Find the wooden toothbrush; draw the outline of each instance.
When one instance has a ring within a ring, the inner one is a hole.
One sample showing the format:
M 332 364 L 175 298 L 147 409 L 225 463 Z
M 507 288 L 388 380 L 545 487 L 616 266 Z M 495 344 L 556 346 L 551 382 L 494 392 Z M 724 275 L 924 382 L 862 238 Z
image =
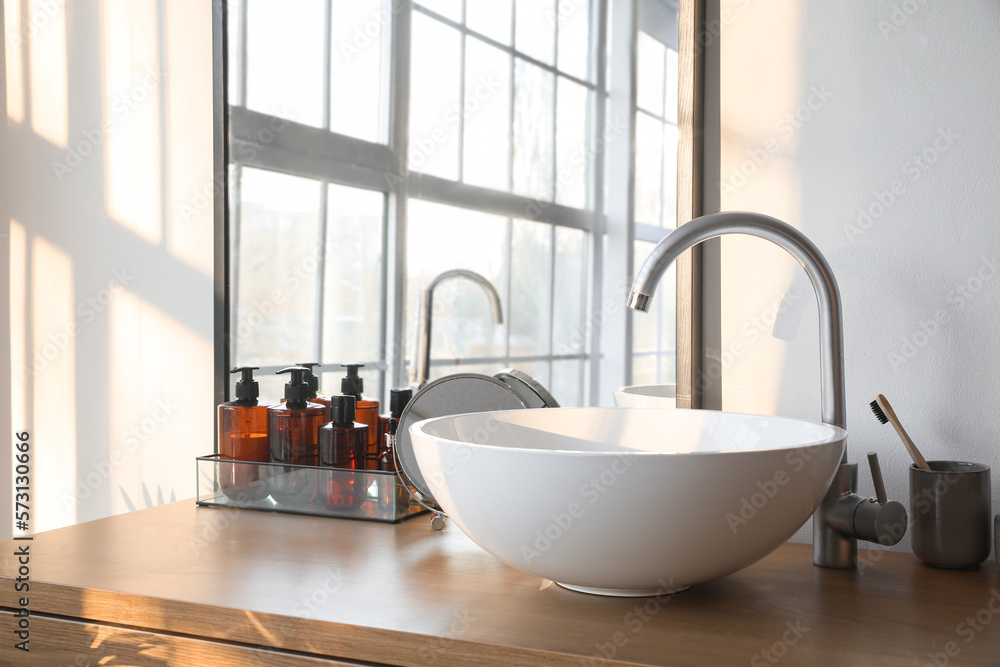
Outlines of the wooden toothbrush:
M 870 403 L 871 409 L 880 423 L 885 424 L 888 420 L 892 424 L 918 468 L 929 472 L 931 469 L 926 460 L 917 448 L 902 426 L 888 401 L 883 395 L 879 394 L 876 399 Z

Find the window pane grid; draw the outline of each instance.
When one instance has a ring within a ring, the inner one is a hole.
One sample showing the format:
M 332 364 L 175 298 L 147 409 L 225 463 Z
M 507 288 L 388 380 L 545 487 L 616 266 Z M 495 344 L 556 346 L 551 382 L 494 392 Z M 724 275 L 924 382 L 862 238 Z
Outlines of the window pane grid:
M 378 229 L 375 253 L 385 256 L 384 230 L 386 217 L 385 193 L 334 185 L 325 180 L 294 176 L 233 164 L 232 212 L 234 257 L 232 281 L 235 307 L 231 322 L 233 359 L 236 365 L 257 365 L 262 375 L 301 361 L 316 360 L 326 368 L 337 368 L 337 350 L 326 350 L 330 324 L 335 324 L 338 312 L 366 313 L 373 302 L 376 310 L 371 318 L 353 318 L 340 328 L 337 336 L 375 341 L 368 350 L 379 355 L 384 348 L 385 294 L 385 262 L 379 262 L 359 280 L 370 289 L 362 300 L 351 299 L 351 284 L 336 278 L 338 267 L 347 265 L 356 249 L 351 232 L 340 224 L 334 232 L 331 221 L 358 215 L 357 204 L 352 210 L 348 195 L 365 197 L 365 191 L 376 197 L 366 199 L 367 215 Z M 355 352 L 342 363 L 365 363 L 369 371 L 377 371 L 369 390 L 383 391 L 386 361 L 361 354 L 356 345 L 349 347 Z M 314 225 L 313 241 L 294 233 L 292 227 L 304 224 Z M 314 193 L 315 208 L 294 213 L 296 206 L 307 202 Z M 267 266 L 273 267 L 271 276 L 254 280 L 254 273 Z M 259 227 L 252 235 L 242 233 L 247 224 Z M 336 251 L 338 260 L 331 268 L 326 259 Z M 338 188 L 338 198 L 331 197 L 331 188 Z M 242 288 L 249 285 L 254 288 L 245 296 Z M 328 307 L 336 305 L 337 311 L 330 315 Z M 252 202 L 248 220 L 247 197 Z M 364 256 L 353 263 L 365 265 Z M 243 247 L 253 239 L 257 246 Z M 270 228 L 271 236 L 261 233 Z
M 440 283 L 434 294 L 434 320 L 429 379 L 433 380 L 449 372 L 461 372 L 494 364 L 491 375 L 503 367 L 529 365 L 545 376 L 551 376 L 552 362 L 581 363 L 587 359 L 583 323 L 587 306 L 589 232 L 511 217 L 489 216 L 475 211 L 410 198 L 408 230 L 408 322 L 416 320 L 416 295 L 442 269 L 443 252 L 459 258 L 447 267 L 471 269 L 492 282 L 500 296 L 504 320 L 499 327 L 492 322 L 484 292 L 467 280 L 453 279 Z M 570 405 L 579 401 L 583 388 L 576 388 L 562 401 Z M 451 238 L 448 249 L 441 248 L 440 238 Z
M 642 159 L 647 168 L 637 175 L 635 196 L 639 202 L 644 202 L 646 207 L 637 207 L 637 219 L 664 228 L 676 228 L 676 159 L 677 115 L 676 111 L 677 91 L 677 55 L 676 51 L 645 32 L 640 31 L 637 48 L 640 80 L 635 112 L 637 127 L 646 129 L 645 140 L 637 150 L 636 159 L 637 173 Z M 652 203 L 650 196 L 652 188 L 656 191 L 654 210 L 649 208 Z M 658 127 L 655 140 L 650 140 L 654 122 Z M 659 179 L 648 180 L 649 173 L 659 173 Z M 651 169 L 654 162 L 657 169 Z
M 413 4 L 414 13 L 419 13 L 438 21 L 463 33 L 477 38 L 496 48 L 500 49 L 553 74 L 559 74 L 566 77 L 574 82 L 592 89 L 596 88 L 595 84 L 570 72 L 559 68 L 555 65 L 546 62 L 507 44 L 501 42 L 482 32 L 472 29 L 467 26 L 446 17 L 432 10 L 418 4 Z
M 519 1 L 510 3 L 512 47 L 467 26 L 468 6 L 462 2 L 462 22 L 420 4 L 414 5 L 415 11 L 436 22 L 457 31 L 460 36 L 459 57 L 457 131 L 453 139 L 456 144 L 455 180 L 493 188 L 500 188 L 518 194 L 586 209 L 587 205 L 586 187 L 587 169 L 573 173 L 567 169 L 572 148 L 568 135 L 559 131 L 561 115 L 584 109 L 584 120 L 575 124 L 581 128 L 579 140 L 584 137 L 589 104 L 575 106 L 561 102 L 567 85 L 576 85 L 587 95 L 597 93 L 595 85 L 566 71 L 559 53 L 561 17 L 555 0 L 551 0 L 551 8 Z M 477 51 L 485 48 L 509 55 L 510 69 L 504 92 L 510 99 L 506 121 L 510 125 L 506 142 L 498 142 L 492 132 L 483 133 L 483 122 L 476 119 L 476 111 L 489 103 L 477 97 L 472 100 L 469 62 L 474 44 Z M 527 24 L 518 25 L 518 6 L 543 12 L 552 31 L 552 63 L 517 46 L 517 31 Z M 450 179 L 450 170 L 439 163 L 424 165 L 424 153 L 417 142 L 418 152 L 411 156 L 410 165 L 412 169 Z M 548 137 L 538 133 L 539 128 L 535 122 L 540 111 L 551 119 Z M 532 108 L 524 113 L 531 122 L 518 115 L 519 100 L 534 99 L 542 108 Z M 488 174 L 498 163 L 502 166 L 510 162 L 506 183 Z M 590 58 L 583 58 L 584 72 L 590 74 Z M 589 21 L 589 2 L 586 9 L 577 11 Z M 550 164 L 540 172 L 539 159 Z M 451 153 L 443 140 L 438 149 Z M 479 148 L 470 151 L 469 141 L 474 141 Z M 478 135 L 470 136 L 469 132 L 474 126 Z M 413 65 L 413 71 L 429 69 Z M 524 136 L 527 127 L 532 134 Z M 422 30 L 418 21 L 417 35 Z
M 673 121 L 666 118 L 665 116 L 656 114 L 645 109 L 639 108 L 637 106 L 636 112 L 641 115 L 655 121 L 668 125 L 677 125 Z
M 543 213 L 523 222 L 547 226 L 546 308 L 548 324 L 535 354 L 516 345 L 509 317 L 515 288 L 514 260 L 516 242 L 513 231 L 517 218 L 502 215 L 504 233 L 500 257 L 501 269 L 496 282 L 504 301 L 505 325 L 495 338 L 496 355 L 483 348 L 484 354 L 467 354 L 461 357 L 461 365 L 455 366 L 456 357 L 437 356 L 430 362 L 433 369 L 453 367 L 460 372 L 470 370 L 469 364 L 518 364 L 551 388 L 566 387 L 567 399 L 556 395 L 565 405 L 581 401 L 587 396 L 584 386 L 594 368 L 589 364 L 591 348 L 585 340 L 579 347 L 572 344 L 574 332 L 581 337 L 588 337 L 588 300 L 600 298 L 600 289 L 591 290 L 587 282 L 591 252 L 601 253 L 602 244 L 589 242 L 590 233 L 579 229 L 590 227 L 571 220 L 566 212 L 553 216 L 553 210 L 547 211 L 545 201 L 584 211 L 592 210 L 595 188 L 604 188 L 605 175 L 594 171 L 589 154 L 584 160 L 581 173 L 573 172 L 569 178 L 574 183 L 582 181 L 583 198 L 570 186 L 562 182 L 567 166 L 577 154 L 572 144 L 579 134 L 583 150 L 599 149 L 604 128 L 593 127 L 594 105 L 608 99 L 608 91 L 595 81 L 595 65 L 600 61 L 591 54 L 583 62 L 583 70 L 572 67 L 573 48 L 579 48 L 579 34 L 586 34 L 589 42 L 608 25 L 590 28 L 592 6 L 601 4 L 596 0 L 576 5 L 577 15 L 562 16 L 557 0 L 551 0 L 552 19 L 543 24 L 551 31 L 551 55 L 548 51 L 549 38 L 542 50 L 527 52 L 518 45 L 517 10 L 526 6 L 525 0 L 499 0 L 488 10 L 509 16 L 509 22 L 498 21 L 499 30 L 488 30 L 481 7 L 477 16 L 471 16 L 468 0 L 428 0 L 427 7 L 417 0 L 412 4 L 413 16 L 420 15 L 455 31 L 458 43 L 457 108 L 457 134 L 454 138 L 455 187 L 483 187 L 519 198 Z M 506 62 L 508 98 L 500 100 L 506 108 L 506 145 L 508 156 L 499 166 L 495 176 L 477 180 L 472 170 L 476 154 L 466 134 L 470 131 L 469 95 L 474 92 L 469 48 L 475 42 L 505 55 Z M 550 134 L 542 151 L 547 166 L 536 175 L 537 188 L 525 201 L 517 189 L 517 167 L 512 154 L 516 145 L 517 75 L 518 70 L 538 72 L 549 91 L 550 98 L 543 105 Z M 662 114 L 643 108 L 635 111 L 664 126 L 657 156 L 659 160 L 659 226 L 668 226 L 667 216 L 670 194 L 666 191 L 670 175 L 667 168 L 669 143 L 666 124 L 676 128 L 676 111 L 670 108 L 670 87 L 677 82 L 671 79 L 670 66 L 676 67 L 676 53 L 667 48 L 663 76 Z M 388 225 L 388 209 L 385 201 L 382 206 L 382 263 L 379 288 L 379 358 L 366 361 L 366 371 L 377 373 L 379 395 L 384 397 L 387 364 L 385 343 L 390 335 L 399 340 L 412 323 L 409 315 L 391 332 L 386 330 L 387 305 L 385 301 L 392 267 L 385 233 Z M 333 0 L 321 0 L 324 15 L 322 103 L 320 128 L 337 135 L 333 122 L 336 88 L 331 75 L 336 49 L 331 28 L 337 11 Z M 345 185 L 356 188 L 362 183 L 349 183 L 355 177 L 337 170 L 331 171 L 323 178 L 291 168 L 290 173 L 315 180 L 320 186 L 317 215 L 318 246 L 325 248 L 332 233 L 330 218 L 335 203 L 327 189 L 338 179 L 347 178 Z M 560 236 L 563 231 L 581 235 L 584 253 L 572 267 L 573 272 L 580 271 L 579 284 L 569 284 L 569 293 L 557 285 L 556 273 L 560 270 Z M 315 283 L 314 325 L 309 336 L 318 361 L 324 350 L 325 327 L 329 285 L 321 276 Z M 672 345 L 663 346 L 669 328 L 661 317 L 656 317 L 656 350 L 637 350 L 636 358 L 655 357 L 663 360 L 655 365 L 657 380 L 665 376 L 671 366 L 662 358 L 673 354 Z M 396 110 L 385 103 L 392 81 L 383 80 L 378 87 L 381 91 L 378 142 L 387 147 L 386 134 Z M 404 168 L 398 177 L 404 179 L 402 186 L 388 180 L 395 175 L 389 173 L 384 188 L 366 179 L 363 187 L 370 191 L 374 188 L 386 195 L 392 191 L 405 203 L 409 197 Z M 237 7 L 237 25 L 242 37 L 236 45 L 243 50 L 242 64 L 246 62 L 247 3 L 255 0 L 233 0 Z M 246 67 L 242 67 L 238 80 L 229 88 L 234 101 L 246 102 Z M 231 203 L 235 228 L 233 242 L 238 248 L 241 201 Z M 584 100 L 582 119 L 568 114 L 580 98 L 581 90 Z M 242 168 L 240 160 L 233 157 L 232 172 L 238 182 Z M 572 302 L 570 311 L 560 314 L 561 297 Z M 322 277 L 330 269 L 321 256 L 319 273 Z M 233 280 L 233 303 L 239 300 L 238 281 Z M 383 59 L 382 73 L 385 80 L 392 70 Z M 583 133 L 570 128 L 570 119 L 583 126 Z M 234 330 L 239 321 L 235 307 L 231 317 Z M 407 296 L 403 309 L 416 307 Z M 569 378 L 571 389 L 555 376 Z M 349 161 L 351 156 L 345 154 L 332 160 Z M 552 323 L 560 318 L 561 330 L 561 334 Z M 660 302 L 655 309 L 660 310 L 672 304 Z M 356 134 L 346 134 L 367 141 L 373 140 Z M 373 394 L 374 386 L 367 386 L 365 394 Z M 323 372 L 328 373 L 337 366 L 327 365 Z M 254 158 L 241 163 L 254 167 Z M 501 210 L 505 205 L 500 198 L 496 204 Z M 560 214 L 565 218 L 561 224 L 556 219 Z M 399 53 L 392 56 L 399 63 Z M 572 42 L 575 29 L 577 42 Z
M 657 93 L 651 101 L 665 105 L 657 111 L 635 105 L 637 132 L 646 127 L 647 156 L 651 156 L 658 169 L 660 177 L 657 182 L 649 180 L 644 182 L 645 189 L 656 188 L 656 212 L 652 219 L 645 221 L 661 227 L 675 227 L 676 179 L 668 177 L 676 172 L 669 160 L 676 162 L 676 113 L 670 118 L 671 109 L 665 104 L 670 98 L 668 86 L 676 84 L 676 77 L 671 77 L 670 64 L 670 48 L 663 48 L 655 41 L 654 48 L 663 64 L 652 68 L 660 80 L 656 83 Z M 671 266 L 661 282 L 648 313 L 636 315 L 633 321 L 632 380 L 633 384 L 672 384 L 676 382 L 676 313 L 672 307 L 675 290 L 675 267 Z M 636 266 L 640 265 L 654 246 L 653 242 L 635 240 L 634 247 Z M 640 198 L 640 180 L 637 175 L 635 197 L 638 217 Z M 638 150 L 635 156 L 637 173 L 643 157 Z M 655 141 L 649 141 L 650 132 L 655 133 Z

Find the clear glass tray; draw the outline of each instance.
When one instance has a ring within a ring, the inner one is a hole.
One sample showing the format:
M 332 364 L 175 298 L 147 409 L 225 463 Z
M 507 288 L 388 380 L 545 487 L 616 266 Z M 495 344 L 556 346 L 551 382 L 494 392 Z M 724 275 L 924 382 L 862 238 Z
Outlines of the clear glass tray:
M 429 511 L 412 500 L 412 492 L 396 473 L 381 471 L 365 471 L 270 463 L 230 461 L 215 454 L 196 458 L 197 474 L 197 505 L 217 506 L 266 511 L 395 523 Z

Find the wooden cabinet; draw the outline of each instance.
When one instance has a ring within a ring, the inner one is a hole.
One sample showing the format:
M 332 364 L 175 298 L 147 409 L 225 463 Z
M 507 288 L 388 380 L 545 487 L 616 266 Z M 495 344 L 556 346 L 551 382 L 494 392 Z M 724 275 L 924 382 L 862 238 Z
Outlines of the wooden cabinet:
M 814 568 L 809 545 L 786 544 L 752 567 L 671 597 L 629 599 L 596 597 L 569 591 L 505 565 L 476 546 L 451 524 L 442 532 L 431 531 L 427 516 L 394 525 L 202 507 L 186 501 L 38 534 L 30 542 L 30 655 L 14 649 L 15 610 L 23 593 L 13 590 L 19 566 L 14 551 L 26 542 L 4 542 L 0 551 L 0 665 L 89 666 L 113 654 L 116 665 L 467 665 L 472 666 L 603 665 L 854 665 L 877 664 L 1000 664 L 1000 570 L 992 561 L 973 571 L 946 571 L 923 566 L 910 554 L 862 550 L 862 567 L 855 572 Z
M 14 648 L 10 643 L 0 648 L 0 664 L 22 667 L 88 667 L 107 664 L 141 667 L 159 667 L 179 665 L 205 667 L 241 666 L 250 667 L 360 667 L 360 663 L 305 656 L 260 646 L 250 646 L 147 631 L 140 629 L 87 622 L 48 616 L 34 616 L 30 626 L 33 639 L 27 652 Z M 4 625 L 13 621 L 11 612 L 0 612 Z

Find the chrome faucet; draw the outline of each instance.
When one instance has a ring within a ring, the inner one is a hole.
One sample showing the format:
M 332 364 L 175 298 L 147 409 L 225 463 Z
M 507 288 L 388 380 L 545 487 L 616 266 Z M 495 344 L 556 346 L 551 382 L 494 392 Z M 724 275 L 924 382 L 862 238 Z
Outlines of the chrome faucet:
M 455 269 L 442 272 L 428 282 L 421 293 L 417 317 L 416 335 L 414 345 L 414 362 L 410 376 L 411 384 L 418 389 L 427 384 L 430 371 L 433 295 L 435 288 L 443 282 L 452 278 L 466 278 L 483 287 L 490 300 L 494 323 L 501 324 L 503 320 L 500 296 L 494 286 L 484 276 L 469 270 Z
M 752 212 L 721 212 L 697 218 L 669 233 L 654 249 L 637 273 L 627 303 L 630 308 L 647 311 L 656 286 L 667 268 L 684 251 L 705 240 L 731 233 L 749 234 L 768 240 L 783 248 L 803 267 L 812 283 L 819 307 L 821 358 L 821 402 L 823 422 L 846 429 L 842 318 L 839 289 L 831 268 L 819 249 L 799 230 L 775 218 Z M 815 565 L 833 568 L 851 568 L 857 565 L 857 539 L 876 541 L 884 545 L 895 545 L 905 533 L 907 521 L 905 508 L 899 502 L 887 500 L 876 455 L 868 455 L 878 498 L 865 498 L 857 494 L 858 464 L 847 462 L 846 445 L 843 457 L 829 490 L 813 517 L 813 561 Z

